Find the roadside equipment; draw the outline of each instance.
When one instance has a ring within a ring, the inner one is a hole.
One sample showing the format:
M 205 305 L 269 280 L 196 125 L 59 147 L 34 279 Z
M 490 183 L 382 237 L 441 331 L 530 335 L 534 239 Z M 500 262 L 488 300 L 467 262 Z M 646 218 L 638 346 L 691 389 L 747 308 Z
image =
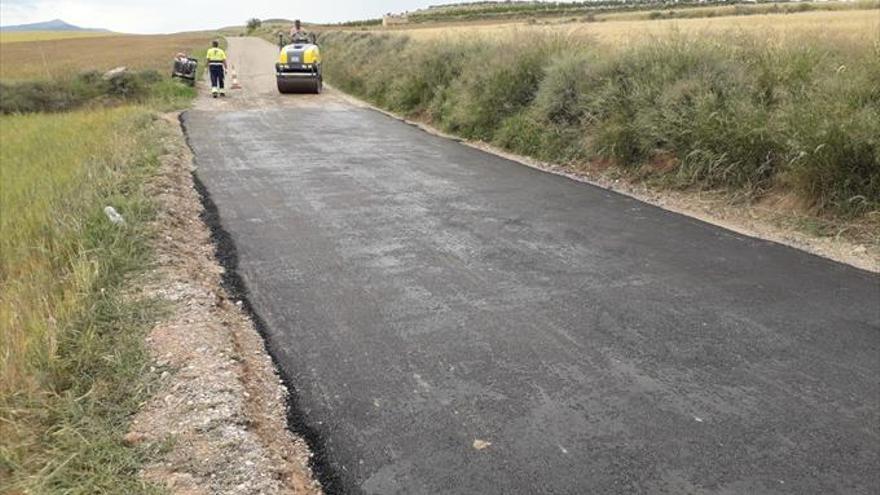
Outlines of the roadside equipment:
M 190 86 L 194 85 L 196 79 L 198 60 L 190 57 L 182 53 L 178 53 L 175 57 L 172 72 L 172 78 L 180 79 Z
M 284 94 L 293 93 L 320 93 L 323 87 L 322 74 L 322 62 L 319 48 L 316 44 L 309 42 L 299 42 L 295 40 L 294 43 L 282 47 L 276 65 L 276 79 L 279 92 Z
M 237 73 L 235 66 L 233 65 L 231 70 L 232 84 L 231 83 L 230 89 L 242 89 L 242 87 L 239 82 L 238 80 Z

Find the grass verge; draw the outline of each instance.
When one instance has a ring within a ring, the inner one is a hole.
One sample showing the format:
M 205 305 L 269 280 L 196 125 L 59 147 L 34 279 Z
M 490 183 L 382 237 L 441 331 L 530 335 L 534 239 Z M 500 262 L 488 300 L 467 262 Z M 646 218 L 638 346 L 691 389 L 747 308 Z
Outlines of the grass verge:
M 28 493 L 151 493 L 157 490 L 139 480 L 137 473 L 145 451 L 127 447 L 121 442 L 131 416 L 151 390 L 143 339 L 144 333 L 160 312 L 156 304 L 124 295 L 126 282 L 150 263 L 148 222 L 154 212 L 142 188 L 158 164 L 150 110 L 132 106 L 67 113 L 0 116 L 0 181 L 3 185 L 0 196 L 0 335 L 0 477 L 6 490 Z M 125 225 L 110 224 L 102 209 L 111 205 L 125 217 Z
M 153 493 L 162 490 L 140 480 L 141 463 L 157 454 L 142 446 L 131 447 L 122 442 L 132 417 L 154 388 L 143 337 L 163 311 L 159 304 L 133 293 L 130 281 L 150 267 L 153 205 L 143 189 L 157 172 L 160 138 L 154 112 L 184 108 L 196 94 L 195 89 L 163 77 L 177 51 L 203 55 L 212 33 L 185 33 L 167 36 L 126 36 L 3 43 L 0 93 L 0 208 L 0 491 L 18 493 Z M 111 223 L 103 211 L 111 205 L 125 218 L 124 226 Z M 101 77 L 104 70 L 126 64 L 132 70 L 107 80 Z
M 613 50 L 581 39 L 556 34 L 530 35 L 526 43 L 513 37 L 473 40 L 449 38 L 440 42 L 417 42 L 402 36 L 330 31 L 322 35 L 328 81 L 379 106 L 406 115 L 424 118 L 447 132 L 492 143 L 510 151 L 557 163 L 611 167 L 634 180 L 645 181 L 659 187 L 725 191 L 733 197 L 752 201 L 779 194 L 790 196 L 805 210 L 824 218 L 878 220 L 880 205 L 880 38 L 860 43 L 845 37 L 756 38 L 735 33 L 713 36 L 675 34 Z

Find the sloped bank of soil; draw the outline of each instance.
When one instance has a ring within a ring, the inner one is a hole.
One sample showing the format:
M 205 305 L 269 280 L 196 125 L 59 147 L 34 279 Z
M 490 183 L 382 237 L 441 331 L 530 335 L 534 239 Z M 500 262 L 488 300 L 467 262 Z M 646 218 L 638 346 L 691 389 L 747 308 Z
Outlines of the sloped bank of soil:
M 238 300 L 231 300 L 221 285 L 223 270 L 215 258 L 209 230 L 200 217 L 203 208 L 192 180 L 193 162 L 174 114 L 156 123 L 166 128 L 161 170 L 151 187 L 157 207 L 157 265 L 143 283 L 143 291 L 168 303 L 167 317 L 156 323 L 146 342 L 155 360 L 155 371 L 162 376 L 160 389 L 135 418 L 127 440 L 131 444 L 151 442 L 162 446 L 163 457 L 145 468 L 144 479 L 167 486 L 172 493 L 199 494 L 297 493 L 314 494 L 322 493 L 309 468 L 310 452 L 305 442 L 287 430 L 286 415 L 287 390 L 281 382 L 260 336 Z

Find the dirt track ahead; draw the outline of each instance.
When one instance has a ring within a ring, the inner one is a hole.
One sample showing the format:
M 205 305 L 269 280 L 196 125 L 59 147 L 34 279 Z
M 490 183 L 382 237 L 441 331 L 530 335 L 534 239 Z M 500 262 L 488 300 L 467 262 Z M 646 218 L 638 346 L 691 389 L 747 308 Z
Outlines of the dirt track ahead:
M 280 97 L 272 89 L 274 46 L 256 39 L 231 38 L 230 54 L 246 89 L 225 100 L 203 100 L 183 118 L 203 181 L 238 252 L 231 260 L 246 285 L 282 372 L 296 388 L 295 423 L 310 436 L 319 454 L 319 473 L 329 493 L 873 493 L 880 487 L 880 289 L 880 277 L 769 242 L 752 239 L 585 184 L 543 173 L 426 133 L 334 95 Z

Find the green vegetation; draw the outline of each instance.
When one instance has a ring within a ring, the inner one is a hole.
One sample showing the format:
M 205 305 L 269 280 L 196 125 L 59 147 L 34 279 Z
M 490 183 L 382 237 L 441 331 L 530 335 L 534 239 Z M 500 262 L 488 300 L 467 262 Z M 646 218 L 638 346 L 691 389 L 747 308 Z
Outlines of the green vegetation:
M 427 119 L 444 130 L 546 160 L 566 163 L 615 165 L 621 172 L 668 187 L 718 189 L 755 200 L 771 192 L 791 193 L 815 214 L 857 218 L 880 209 L 880 38 L 872 44 L 832 37 L 789 38 L 785 42 L 733 34 L 702 38 L 680 34 L 616 49 L 550 34 L 530 35 L 528 39 L 448 39 L 443 43 L 416 42 L 402 36 L 330 31 L 322 36 L 328 80 L 340 88 L 396 112 Z
M 250 18 L 246 23 L 246 29 L 248 33 L 251 33 L 258 29 L 262 26 L 262 22 L 260 19 L 256 18 Z
M 122 445 L 131 415 L 148 395 L 150 384 L 143 335 L 159 309 L 153 303 L 122 295 L 128 277 L 144 269 L 149 261 L 147 222 L 153 213 L 142 188 L 157 163 L 150 111 L 136 106 L 58 114 L 1 116 L 0 179 L 2 183 L 0 227 L 0 339 L 2 374 L 0 381 L 0 475 L 6 488 L 29 493 L 129 493 L 153 491 L 138 479 L 139 462 L 144 452 Z M 110 204 L 125 218 L 125 226 L 110 223 L 102 210 Z
M 130 103 L 149 103 L 163 107 L 175 108 L 194 97 L 195 89 L 166 78 L 153 69 L 136 72 L 126 72 L 105 80 L 100 72 L 92 71 L 81 73 L 69 80 L 47 81 L 42 80 L 8 83 L 0 82 L 0 114 L 39 112 L 55 112 L 66 111 L 92 104 L 104 105 Z
M 155 68 L 170 67 L 176 51 L 203 50 L 211 40 L 205 33 L 167 36 L 122 36 L 54 41 L 4 43 L 0 88 L 0 260 L 0 486 L 3 493 L 154 493 L 162 490 L 139 479 L 142 462 L 155 453 L 123 443 L 132 416 L 151 394 L 153 384 L 143 340 L 145 333 L 162 313 L 156 303 L 131 292 L 130 281 L 146 270 L 151 261 L 149 223 L 154 210 L 144 188 L 157 169 L 160 147 L 155 112 L 184 107 L 195 95 L 194 89 L 160 74 Z M 47 48 L 59 53 L 77 53 L 76 57 L 64 58 L 64 70 L 56 73 L 33 64 Z M 105 79 L 102 71 L 122 64 L 133 50 L 144 54 L 137 68 Z M 125 219 L 124 225 L 111 224 L 104 212 L 105 206 L 113 206 Z

